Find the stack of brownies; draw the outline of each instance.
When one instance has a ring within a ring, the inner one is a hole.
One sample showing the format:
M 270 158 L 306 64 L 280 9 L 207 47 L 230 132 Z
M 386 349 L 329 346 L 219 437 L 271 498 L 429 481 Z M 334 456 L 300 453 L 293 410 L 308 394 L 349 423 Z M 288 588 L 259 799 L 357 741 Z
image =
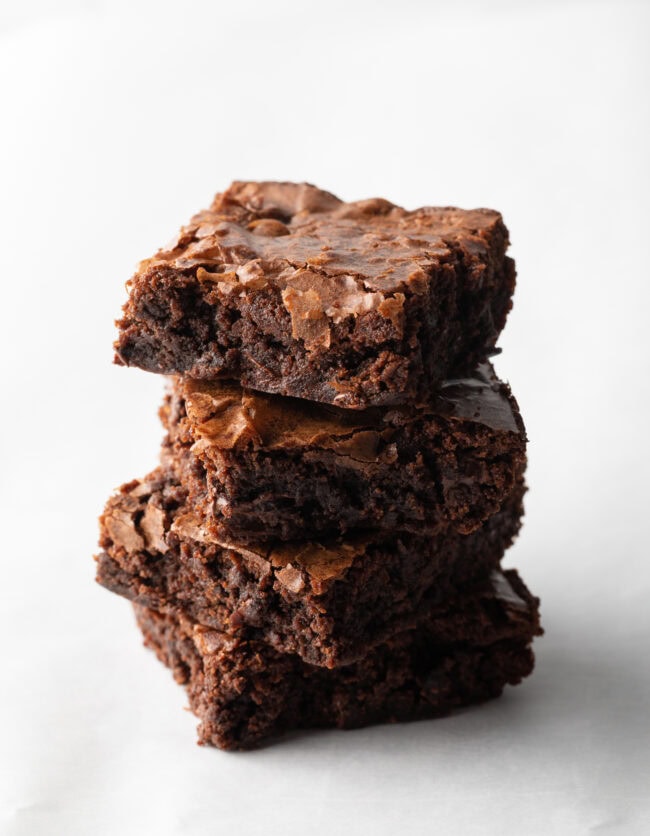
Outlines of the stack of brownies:
M 116 346 L 118 362 L 171 376 L 160 415 L 166 431 L 159 467 L 142 480 L 130 481 L 111 497 L 102 516 L 98 581 L 133 602 L 144 640 L 187 688 L 191 707 L 200 719 L 199 741 L 225 748 L 247 748 L 288 729 L 322 726 L 344 727 L 441 715 L 456 707 L 497 696 L 532 671 L 531 639 L 540 632 L 537 602 L 514 571 L 500 569 L 502 556 L 520 529 L 527 439 L 517 404 L 488 362 L 511 305 L 516 275 L 502 218 L 496 211 L 423 208 L 410 212 L 381 199 L 346 203 L 308 184 L 235 182 L 189 223 L 168 247 L 140 265 L 131 282 Z

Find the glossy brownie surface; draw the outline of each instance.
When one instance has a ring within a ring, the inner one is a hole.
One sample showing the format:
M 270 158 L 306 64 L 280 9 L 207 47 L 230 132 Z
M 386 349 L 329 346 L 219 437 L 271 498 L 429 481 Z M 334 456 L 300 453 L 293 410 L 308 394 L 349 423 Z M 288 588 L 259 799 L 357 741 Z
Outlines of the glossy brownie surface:
M 491 353 L 510 309 L 515 280 L 514 262 L 505 255 L 509 236 L 498 211 L 427 207 L 409 211 L 380 198 L 347 203 L 310 184 L 235 182 L 192 220 L 167 247 L 142 263 L 132 278 L 116 344 L 118 362 L 152 371 L 205 379 L 230 376 L 249 388 L 355 408 L 376 404 L 406 403 L 427 395 L 440 381 L 460 370 L 469 370 Z

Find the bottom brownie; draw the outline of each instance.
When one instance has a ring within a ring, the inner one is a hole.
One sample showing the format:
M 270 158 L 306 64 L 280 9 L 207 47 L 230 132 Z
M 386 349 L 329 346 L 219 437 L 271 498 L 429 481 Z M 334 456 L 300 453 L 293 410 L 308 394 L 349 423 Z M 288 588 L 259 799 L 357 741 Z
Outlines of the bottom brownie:
M 134 604 L 134 609 L 147 646 L 153 649 L 161 661 L 172 669 L 175 679 L 187 687 L 191 708 L 199 718 L 199 742 L 227 749 L 249 749 L 266 738 L 293 729 L 328 726 L 350 728 L 380 722 L 392 722 L 444 715 L 454 708 L 499 696 L 506 684 L 516 684 L 533 670 L 534 659 L 529 643 L 540 631 L 537 599 L 532 596 L 514 571 L 494 572 L 488 582 L 467 592 L 450 611 L 429 616 L 415 629 L 400 633 L 351 665 L 333 669 L 312 666 L 293 654 L 281 654 L 262 642 L 208 628 L 182 616 L 165 614 Z

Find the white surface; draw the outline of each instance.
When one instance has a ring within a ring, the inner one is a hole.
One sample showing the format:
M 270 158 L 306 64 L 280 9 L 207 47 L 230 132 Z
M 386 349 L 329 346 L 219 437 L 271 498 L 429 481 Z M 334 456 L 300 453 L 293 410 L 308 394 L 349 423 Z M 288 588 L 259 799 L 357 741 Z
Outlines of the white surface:
M 650 734 L 649 559 L 647 538 L 649 369 L 648 304 L 650 6 L 646 3 L 328 3 L 160 4 L 109 3 L 5 4 L 0 12 L 2 309 L 3 408 L 0 419 L 2 527 L 0 745 L 0 833 L 5 834 L 391 834 L 640 834 L 650 832 Z M 153 467 L 161 432 L 155 415 L 163 384 L 155 376 L 111 366 L 113 327 L 132 268 L 233 178 L 309 179 L 350 199 L 379 194 L 410 206 L 432 203 L 498 207 L 511 230 L 520 283 L 497 365 L 519 397 L 531 438 L 527 526 L 509 558 L 542 600 L 546 637 L 538 642 L 536 674 L 500 701 L 446 720 L 346 733 L 309 733 L 252 754 L 234 755 L 197 747 L 183 692 L 140 643 L 127 604 L 92 583 L 97 516 L 111 488 Z

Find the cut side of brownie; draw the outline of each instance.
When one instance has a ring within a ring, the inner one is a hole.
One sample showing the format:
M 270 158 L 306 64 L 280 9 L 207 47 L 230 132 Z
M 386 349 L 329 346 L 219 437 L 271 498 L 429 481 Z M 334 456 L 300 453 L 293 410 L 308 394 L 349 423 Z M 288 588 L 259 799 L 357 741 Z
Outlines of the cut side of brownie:
M 513 260 L 505 255 L 509 236 L 499 213 L 488 209 L 424 208 L 408 211 L 381 198 L 347 203 L 309 184 L 236 182 L 215 198 L 210 208 L 197 214 L 169 246 L 141 264 L 130 281 L 116 344 L 116 362 L 156 372 L 201 379 L 232 378 L 246 388 L 354 408 L 425 400 L 441 381 L 473 368 L 492 353 L 510 306 L 516 278 Z
M 110 499 L 100 520 L 100 554 L 97 559 L 97 580 L 108 589 L 145 606 L 168 613 L 182 613 L 206 626 L 246 631 L 283 652 L 297 654 L 311 664 L 332 667 L 354 661 L 393 633 L 410 627 L 422 613 L 456 597 L 460 588 L 493 570 L 519 530 L 524 486 L 518 482 L 502 508 L 470 536 L 446 529 L 434 535 L 372 533 L 326 542 L 276 542 L 252 546 L 214 539 L 188 500 L 174 473 L 160 468 L 144 480 L 129 483 Z
M 233 382 L 207 382 L 176 378 L 160 415 L 168 432 L 167 450 L 190 493 L 190 504 L 200 509 L 209 525 L 240 543 L 274 538 L 285 540 L 339 536 L 357 529 L 433 533 L 443 527 L 469 534 L 499 508 L 524 470 L 526 437 L 517 406 L 508 387 L 497 379 L 490 364 L 483 364 L 469 378 L 447 381 L 427 406 L 375 408 L 352 410 L 245 390 Z
M 199 717 L 199 742 L 230 750 L 252 748 L 267 738 L 294 729 L 320 727 L 351 728 L 379 722 L 395 722 L 443 715 L 458 707 L 498 697 L 506 684 L 515 685 L 532 671 L 534 660 L 530 645 L 534 636 L 539 634 L 538 601 L 532 597 L 515 572 L 495 572 L 486 584 L 466 592 L 452 609 L 424 618 L 417 627 L 394 636 L 354 664 L 332 670 L 307 664 L 295 655 L 277 653 L 268 644 L 207 627 L 181 615 L 166 615 L 135 605 L 136 615 L 146 643 L 172 671 L 176 680 L 187 687 L 191 709 Z

